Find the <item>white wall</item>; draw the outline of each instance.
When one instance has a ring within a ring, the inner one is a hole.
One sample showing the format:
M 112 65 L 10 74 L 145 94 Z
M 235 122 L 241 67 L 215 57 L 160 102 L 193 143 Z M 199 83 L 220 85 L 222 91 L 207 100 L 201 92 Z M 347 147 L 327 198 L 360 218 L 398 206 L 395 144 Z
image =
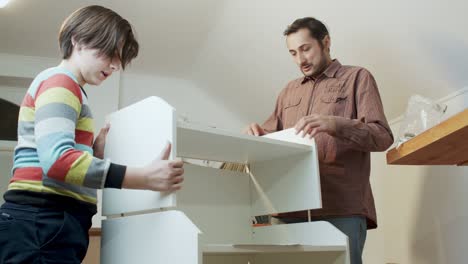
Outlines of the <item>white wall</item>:
M 12 87 L 2 86 L 0 82 L 0 98 L 7 100 L 18 105 L 20 105 L 27 90 L 27 88 Z
M 468 220 L 468 194 L 466 190 L 468 183 L 468 167 L 446 166 L 411 166 L 387 165 L 385 153 L 373 153 L 371 179 L 375 194 L 379 225 L 377 230 L 369 232 L 364 254 L 365 263 L 438 264 L 465 263 L 468 258 L 468 253 L 464 248 L 468 241 L 468 228 L 466 224 Z M 438 101 L 448 104 L 447 114 L 443 118 L 448 118 L 454 114 L 468 108 L 468 88 L 464 88 Z M 396 136 L 400 122 L 398 118 L 391 126 Z
M 385 194 L 383 190 L 385 190 L 385 178 L 389 176 L 385 169 L 386 163 L 385 156 L 385 152 L 377 152 L 371 154 L 371 173 L 370 180 L 374 196 L 377 215 L 378 227 L 379 228 L 368 231 L 363 254 L 363 262 L 368 264 L 379 263 L 384 263 L 385 253 L 385 241 L 384 232 L 385 220 L 382 216 L 384 208 Z
M 162 98 L 177 109 L 177 115 L 187 117 L 190 122 L 236 131 L 240 131 L 247 123 L 248 119 L 242 118 L 237 112 L 232 112 L 226 107 L 222 101 L 216 101 L 217 97 L 212 97 L 208 92 L 191 81 L 182 79 L 163 76 L 134 74 L 124 74 L 122 76 L 119 107 L 121 108 L 129 105 L 150 96 L 157 96 Z M 222 84 L 217 88 L 221 90 L 225 89 Z
M 190 78 L 204 84 L 203 88 L 219 100 L 224 101 L 227 107 L 258 122 L 262 122 L 273 109 L 276 96 L 289 80 L 300 77 L 301 74 L 288 53 L 282 31 L 298 17 L 313 16 L 323 21 L 329 28 L 331 36 L 331 54 L 343 64 L 364 66 L 369 69 L 377 80 L 387 116 L 392 119 L 400 115 L 403 111 L 409 96 L 415 92 L 434 99 L 439 98 L 468 85 L 468 75 L 465 71 L 468 67 L 468 37 L 466 33 L 468 2 L 460 0 L 373 1 L 369 0 L 347 1 L 318 1 L 302 0 L 280 1 L 256 0 L 226 1 L 214 26 L 200 50 Z M 226 89 L 219 89 L 219 84 L 226 85 Z
M 109 113 L 118 110 L 120 72 L 116 72 L 98 87 L 88 85 L 84 87 L 88 95 L 90 105 L 94 115 L 96 132 L 105 124 L 105 116 Z M 60 58 L 53 58 L 0 53 L 0 76 L 26 78 L 33 79 L 39 73 L 47 68 L 57 66 L 60 62 Z M 0 97 L 7 99 L 18 104 L 22 101 L 24 95 L 28 87 L 21 87 L 14 85 L 5 85 L 0 82 Z
M 3 203 L 3 195 L 6 190 L 9 182 L 10 176 L 10 171 L 12 167 L 13 163 L 12 152 L 8 151 L 4 151 L 0 150 L 0 204 Z

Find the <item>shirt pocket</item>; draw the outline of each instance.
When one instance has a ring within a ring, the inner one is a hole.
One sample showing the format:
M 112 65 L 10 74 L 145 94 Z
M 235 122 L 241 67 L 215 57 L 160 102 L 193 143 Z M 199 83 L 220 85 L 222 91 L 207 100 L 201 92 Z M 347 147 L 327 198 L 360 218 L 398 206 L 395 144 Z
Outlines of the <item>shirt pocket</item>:
M 323 103 L 330 104 L 342 103 L 346 103 L 347 99 L 347 95 L 345 94 L 338 93 L 334 94 L 327 94 L 321 99 Z
M 300 117 L 300 107 L 302 99 L 302 97 L 297 97 L 299 98 L 293 98 L 289 100 L 284 104 L 283 111 L 283 124 L 285 129 L 288 128 L 293 127 L 297 122 Z
M 339 82 L 334 82 L 327 84 L 325 91 L 320 99 L 322 103 L 327 110 L 328 114 L 340 116 L 344 116 L 345 109 L 348 102 L 348 95 L 345 90 L 343 81 L 337 81 Z

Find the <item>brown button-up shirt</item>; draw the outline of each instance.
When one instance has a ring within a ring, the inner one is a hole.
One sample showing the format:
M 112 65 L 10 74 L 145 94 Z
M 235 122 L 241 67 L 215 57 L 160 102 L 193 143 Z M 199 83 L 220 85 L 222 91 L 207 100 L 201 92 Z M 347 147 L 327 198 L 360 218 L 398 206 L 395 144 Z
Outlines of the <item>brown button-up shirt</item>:
M 370 151 L 385 151 L 393 142 L 393 136 L 386 119 L 377 86 L 376 82 L 370 72 L 360 67 L 341 65 L 338 60 L 334 60 L 323 73 L 315 79 L 304 77 L 291 81 L 280 93 L 277 100 L 275 110 L 262 126 L 268 133 L 294 127 L 301 117 L 313 114 L 337 116 L 336 135 L 332 136 L 325 133 L 320 133 L 315 136 L 319 157 L 322 198 L 322 209 L 311 210 L 312 219 L 317 219 L 344 216 L 366 216 L 369 230 L 377 227 L 377 220 L 373 196 L 369 179 L 370 175 Z M 284 217 L 294 217 L 307 218 L 307 212 L 295 212 L 280 215 Z

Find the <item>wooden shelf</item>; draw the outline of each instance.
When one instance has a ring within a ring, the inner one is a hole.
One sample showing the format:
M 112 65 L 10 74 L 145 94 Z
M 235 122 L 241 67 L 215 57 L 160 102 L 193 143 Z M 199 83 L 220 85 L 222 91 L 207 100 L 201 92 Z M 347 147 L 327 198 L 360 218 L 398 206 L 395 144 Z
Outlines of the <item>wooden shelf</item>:
M 468 166 L 468 109 L 464 110 L 436 126 L 422 133 L 402 144 L 398 149 L 394 148 L 387 152 L 387 163 L 397 165 L 451 165 Z
M 91 228 L 88 233 L 90 237 L 93 236 L 101 236 L 101 228 Z

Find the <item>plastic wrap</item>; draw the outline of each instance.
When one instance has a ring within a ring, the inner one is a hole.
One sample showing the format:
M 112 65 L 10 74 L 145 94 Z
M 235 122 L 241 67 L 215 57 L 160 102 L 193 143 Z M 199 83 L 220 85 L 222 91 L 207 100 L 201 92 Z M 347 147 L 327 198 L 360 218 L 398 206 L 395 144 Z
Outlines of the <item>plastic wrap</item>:
M 419 95 L 412 95 L 409 100 L 405 115 L 400 127 L 397 140 L 397 148 L 403 143 L 430 128 L 440 123 L 441 119 L 447 108 L 447 106 L 442 104 L 436 103 L 429 99 L 423 97 Z

